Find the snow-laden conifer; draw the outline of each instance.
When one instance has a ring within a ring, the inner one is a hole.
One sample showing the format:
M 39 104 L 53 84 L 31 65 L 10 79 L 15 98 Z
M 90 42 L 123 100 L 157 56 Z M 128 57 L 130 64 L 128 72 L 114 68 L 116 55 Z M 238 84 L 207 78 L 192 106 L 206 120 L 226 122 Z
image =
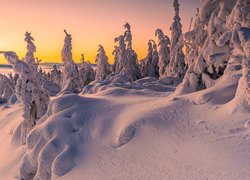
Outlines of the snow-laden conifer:
M 167 72 L 166 72 L 168 64 L 169 64 L 170 60 L 170 42 L 169 38 L 165 35 L 161 29 L 157 29 L 155 33 L 155 34 L 158 38 L 158 42 L 159 56 L 159 64 L 158 62 L 159 69 L 159 73 L 160 79 L 167 77 Z
M 77 66 L 73 60 L 72 53 L 72 40 L 71 35 L 64 31 L 66 35 L 64 41 L 64 45 L 62 51 L 63 72 L 62 89 L 62 91 L 70 91 L 76 93 L 80 91 L 79 82 L 78 68 Z
M 95 80 L 100 81 L 102 81 L 106 79 L 106 78 L 111 72 L 110 66 L 108 62 L 108 58 L 102 45 L 99 45 L 98 54 L 97 54 L 95 62 L 97 63 L 96 73 L 95 78 Z
M 81 85 L 81 87 L 83 87 L 87 85 L 91 82 L 95 80 L 95 73 L 89 61 L 87 62 L 85 62 L 84 55 L 85 54 L 81 54 L 80 64 L 79 69 L 79 77 Z

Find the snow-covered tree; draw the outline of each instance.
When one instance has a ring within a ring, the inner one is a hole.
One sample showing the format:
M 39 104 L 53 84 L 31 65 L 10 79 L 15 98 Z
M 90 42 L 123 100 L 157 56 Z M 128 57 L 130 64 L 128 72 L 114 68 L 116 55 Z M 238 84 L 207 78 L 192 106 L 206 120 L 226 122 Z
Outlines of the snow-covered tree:
M 169 38 L 165 35 L 161 29 L 157 29 L 155 33 L 155 34 L 158 38 L 159 57 L 159 64 L 158 62 L 159 69 L 159 73 L 160 79 L 167 77 L 167 67 L 170 61 L 170 42 Z
M 159 78 L 159 64 L 158 66 L 159 62 L 159 57 L 157 49 L 157 45 L 156 45 L 155 41 L 151 40 L 151 41 L 153 44 L 152 60 L 152 64 L 150 74 L 150 76 L 154 77 Z
M 217 1 L 205 0 L 202 3 L 202 7 L 198 11 L 196 18 L 194 27 L 191 31 L 184 34 L 183 37 L 183 43 L 186 47 L 186 55 L 185 60 L 187 64 L 188 68 L 185 76 L 184 81 L 182 85 L 182 89 L 189 89 L 187 92 L 195 91 L 201 89 L 210 87 L 211 82 L 219 78 L 223 75 L 231 55 L 231 50 L 230 43 L 223 43 L 221 39 L 227 38 L 228 34 L 221 37 L 222 34 L 227 31 L 227 18 L 231 13 L 236 4 L 236 0 L 229 1 L 221 0 Z M 188 86 L 195 83 L 196 87 Z M 224 45 L 219 45 L 218 41 L 219 41 Z M 182 93 L 187 93 L 183 91 Z M 184 87 L 184 85 L 188 87 Z
M 119 74 L 121 73 L 123 67 L 122 66 L 125 62 L 125 58 L 126 46 L 125 42 L 124 37 L 125 36 L 121 35 L 118 37 L 114 39 L 115 43 L 118 43 L 118 46 L 115 46 L 115 50 L 113 51 L 113 55 L 115 55 L 115 61 L 113 66 L 114 72 L 114 73 Z
M 97 63 L 96 73 L 95 78 L 95 80 L 100 81 L 102 81 L 106 79 L 107 77 L 111 72 L 110 66 L 108 62 L 108 57 L 107 57 L 104 49 L 103 46 L 99 45 L 98 54 L 97 54 L 95 62 Z
M 53 68 L 50 73 L 50 80 L 55 83 L 59 85 L 61 85 L 62 81 L 62 74 L 60 70 L 58 69 L 56 65 L 53 65 Z
M 27 52 L 25 56 L 24 61 L 35 71 L 37 71 L 38 65 L 34 56 L 34 54 L 36 51 L 36 47 L 34 43 L 33 44 L 34 39 L 31 35 L 31 33 L 27 32 L 25 34 L 25 39 L 24 39 L 27 43 Z
M 148 53 L 146 58 L 140 61 L 140 65 L 141 77 L 154 77 L 158 78 L 159 77 L 159 73 L 158 60 L 159 59 L 156 45 L 154 41 L 153 40 L 149 40 L 148 45 Z
M 44 71 L 43 70 L 41 67 L 38 69 L 37 75 L 37 79 L 39 84 L 41 84 L 46 81 L 48 80 L 47 73 Z
M 9 64 L 13 66 L 13 68 L 14 72 L 18 74 L 19 76 L 15 90 L 17 98 L 19 99 L 22 105 L 23 111 L 23 119 L 21 131 L 21 141 L 24 145 L 26 143 L 26 139 L 27 135 L 30 131 L 35 125 L 38 120 L 46 113 L 49 101 L 49 97 L 47 93 L 43 90 L 41 86 L 37 81 L 36 76 L 34 76 L 34 69 L 24 61 L 19 60 L 17 55 L 13 52 L 1 52 L 5 54 L 4 55 Z
M 95 74 L 94 70 L 91 66 L 90 62 L 85 62 L 84 56 L 82 53 L 81 56 L 80 63 L 81 61 L 79 68 L 79 75 L 81 86 L 82 87 L 86 86 L 87 85 L 91 82 L 95 80 Z
M 78 68 L 74 61 L 73 62 L 72 51 L 72 39 L 70 34 L 68 34 L 64 29 L 64 31 L 66 35 L 64 41 L 64 45 L 62 51 L 63 72 L 62 91 L 70 91 L 74 93 L 75 93 L 79 92 L 81 87 L 79 87 L 79 77 Z
M 174 21 L 170 28 L 171 34 L 170 53 L 170 63 L 168 64 L 167 71 L 167 75 L 168 77 L 172 77 L 183 78 L 183 77 L 185 73 L 184 67 L 185 69 L 185 60 L 184 62 L 185 57 L 182 48 L 183 48 L 183 44 L 180 39 L 181 39 L 182 32 L 182 28 L 181 19 L 179 15 L 179 5 L 180 7 L 178 0 L 174 0 L 173 6 L 175 11 Z
M 229 75 L 233 74 L 236 70 L 236 66 L 240 64 L 242 65 L 242 76 L 239 80 L 237 91 L 233 102 L 232 111 L 239 109 L 250 111 L 250 103 L 249 99 L 250 89 L 250 27 L 249 22 L 250 24 L 250 19 L 246 20 L 246 17 L 250 15 L 250 5 L 249 1 L 245 0 L 238 0 L 235 5 L 230 15 L 226 19 L 226 28 L 223 34 L 217 39 L 216 44 L 221 47 L 228 45 L 232 48 L 231 55 L 226 68 L 225 74 Z
M 146 59 L 147 58 L 140 60 L 139 68 L 140 70 L 141 78 L 147 77 L 147 73 L 146 75 L 147 72 L 146 67 L 146 62 L 145 64 Z
M 128 76 L 128 79 L 131 81 L 138 80 L 136 79 L 140 78 L 140 73 L 138 61 L 136 52 L 133 50 L 132 45 L 132 37 L 131 28 L 129 24 L 127 23 L 123 26 L 125 27 L 125 31 L 124 35 L 118 36 L 120 37 L 115 38 L 115 42 L 118 42 L 119 44 L 116 48 L 114 52 L 116 60 L 115 67 L 115 73 L 118 74 L 122 74 Z
M 180 4 L 179 4 L 178 0 L 174 0 L 173 5 L 175 13 L 175 15 L 173 19 L 174 20 L 170 28 L 171 34 L 171 40 L 170 47 L 170 51 L 174 51 L 173 50 L 178 42 L 179 42 L 179 39 L 182 34 L 182 28 L 181 19 L 179 13 L 180 9 L 179 8 Z
M 9 78 L 6 76 L 2 74 L 0 74 L 0 98 L 6 101 L 7 103 L 10 100 L 11 96 L 15 94 L 15 81 L 14 83 L 13 79 Z
M 112 66 L 112 72 L 114 73 L 118 73 L 119 71 L 118 66 L 119 68 L 119 47 L 117 46 L 115 46 L 113 51 L 112 54 L 114 57 L 114 64 Z

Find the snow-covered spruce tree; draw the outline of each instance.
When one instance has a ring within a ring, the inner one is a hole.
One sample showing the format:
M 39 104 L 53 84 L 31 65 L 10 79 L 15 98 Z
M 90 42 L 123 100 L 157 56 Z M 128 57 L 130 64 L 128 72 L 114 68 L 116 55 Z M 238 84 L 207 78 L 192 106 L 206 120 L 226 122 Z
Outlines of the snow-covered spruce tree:
M 178 0 L 174 0 L 173 6 L 175 11 L 174 21 L 170 28 L 171 34 L 170 53 L 170 63 L 168 64 L 167 71 L 167 76 L 170 77 L 176 77 L 182 79 L 184 76 L 185 72 L 184 67 L 185 69 L 185 63 L 184 59 L 185 57 L 182 49 L 183 47 L 183 45 L 180 39 L 182 35 L 182 28 L 181 19 L 179 15 L 179 5 L 180 7 Z
M 40 67 L 38 70 L 37 75 L 37 79 L 39 84 L 43 84 L 44 82 L 48 80 L 48 79 L 47 75 L 45 71 L 42 71 L 44 70 Z
M 157 45 L 156 45 L 155 41 L 151 40 L 151 41 L 153 44 L 152 60 L 152 64 L 151 68 L 152 67 L 150 72 L 150 76 L 154 77 L 159 78 L 159 64 L 158 66 L 159 61 L 159 57 L 157 49 Z
M 115 53 L 118 53 L 117 56 L 118 59 L 116 65 L 116 72 L 114 73 L 126 75 L 130 81 L 134 81 L 140 78 L 140 72 L 138 63 L 137 56 L 136 52 L 133 50 L 132 45 L 132 37 L 131 28 L 129 24 L 127 22 L 124 26 L 126 31 L 125 31 L 124 35 L 115 38 L 115 42 L 119 42 L 119 45 L 116 52 L 115 50 Z
M 159 69 L 159 73 L 160 79 L 167 77 L 167 72 L 166 72 L 168 64 L 169 64 L 170 60 L 170 48 L 169 50 L 170 41 L 168 37 L 164 35 L 163 31 L 161 29 L 157 29 L 155 33 L 155 34 L 158 38 L 159 57 L 159 64 L 158 62 Z
M 19 79 L 17 81 L 17 85 L 15 86 L 15 90 L 17 98 L 20 100 L 23 110 L 23 119 L 21 131 L 21 143 L 24 144 L 26 143 L 26 139 L 27 135 L 34 126 L 39 119 L 46 113 L 49 101 L 49 97 L 47 93 L 43 90 L 41 86 L 37 81 L 36 76 L 34 76 L 34 69 L 24 61 L 19 60 L 17 55 L 13 52 L 1 52 L 5 54 L 4 55 L 9 64 L 13 66 L 13 71 L 19 75 Z
M 184 78 L 183 82 L 178 89 L 178 93 L 180 94 L 193 92 L 204 88 L 208 88 L 214 85 L 215 81 L 223 75 L 226 68 L 227 63 L 231 55 L 231 48 L 227 42 L 222 46 L 218 46 L 217 42 L 221 35 L 227 30 L 226 25 L 226 19 L 230 14 L 236 3 L 236 0 L 228 1 L 222 0 L 216 1 L 206 0 L 202 2 L 202 6 L 199 10 L 196 17 L 194 29 L 188 32 L 183 35 L 183 44 L 186 46 L 187 52 L 185 60 L 188 65 L 188 68 Z
M 118 71 L 119 63 L 119 47 L 117 46 L 115 46 L 113 51 L 112 54 L 114 57 L 114 64 L 112 66 L 112 73 L 118 73 L 119 69 Z
M 118 43 L 118 46 L 115 46 L 115 50 L 113 51 L 113 55 L 115 55 L 115 61 L 113 67 L 115 75 L 116 74 L 120 74 L 122 70 L 123 67 L 122 66 L 125 62 L 124 63 L 125 59 L 126 46 L 125 42 L 124 37 L 125 36 L 121 35 L 118 37 L 114 39 L 115 43 Z
M 108 62 L 108 57 L 107 57 L 104 49 L 103 46 L 99 45 L 98 54 L 97 54 L 95 62 L 97 63 L 96 73 L 95 78 L 95 80 L 100 81 L 102 81 L 106 79 L 107 77 L 111 72 L 110 66 Z
M 1 101 L 8 102 L 11 98 L 12 95 L 15 94 L 15 82 L 10 78 L 9 78 L 6 76 L 2 74 L 0 74 L 0 95 Z
M 147 58 L 143 59 L 142 59 L 138 62 L 140 62 L 139 66 L 141 77 L 142 78 L 147 77 L 147 76 L 146 72 L 147 74 L 146 66 L 146 62 L 145 64 L 146 59 Z
M 25 56 L 24 61 L 35 71 L 37 71 L 38 65 L 34 56 L 34 54 L 36 51 L 36 47 L 34 43 L 33 44 L 34 39 L 31 35 L 31 33 L 27 32 L 25 34 L 25 39 L 24 39 L 27 43 L 27 52 Z
M 64 29 L 64 31 L 66 35 L 64 41 L 64 45 L 62 51 L 63 72 L 62 88 L 62 92 L 65 91 L 70 91 L 74 93 L 78 93 L 80 91 L 81 87 L 78 86 L 80 86 L 79 79 L 78 67 L 77 66 L 73 60 L 72 53 L 72 39 L 70 34 L 68 34 Z
M 81 87 L 83 87 L 87 85 L 91 82 L 95 80 L 95 73 L 89 61 L 87 62 L 85 62 L 84 56 L 82 53 L 81 56 L 79 70 L 79 78 L 81 83 Z
M 148 53 L 146 58 L 140 61 L 140 65 L 141 77 L 154 77 L 158 78 L 159 76 L 158 58 L 158 54 L 156 45 L 154 41 L 153 40 L 149 40 L 148 45 Z
M 61 85 L 62 81 L 62 74 L 60 70 L 58 69 L 56 65 L 53 65 L 53 68 L 50 73 L 50 80 L 58 85 Z
M 180 37 L 182 34 L 182 28 L 181 19 L 179 13 L 180 9 L 179 8 L 180 4 L 179 4 L 178 0 L 174 0 L 173 5 L 175 13 L 175 15 L 173 19 L 174 20 L 170 28 L 171 34 L 170 51 L 172 51 L 175 47 L 178 42 Z

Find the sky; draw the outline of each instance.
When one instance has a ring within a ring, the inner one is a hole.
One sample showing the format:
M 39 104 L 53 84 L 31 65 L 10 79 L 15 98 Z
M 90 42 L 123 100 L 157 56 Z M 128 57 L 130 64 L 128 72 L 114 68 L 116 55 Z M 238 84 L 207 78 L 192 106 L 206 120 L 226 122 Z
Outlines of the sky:
M 174 0 L 0 0 L 0 20 L 1 24 L 0 29 L 0 50 L 8 50 L 15 51 L 21 60 L 25 56 L 26 50 L 26 44 L 24 40 L 24 35 L 26 31 L 31 32 L 35 40 L 34 44 L 38 47 L 35 56 L 45 62 L 61 62 L 61 52 L 65 35 L 63 31 L 65 29 L 72 35 L 73 57 L 76 62 L 79 62 L 80 54 L 84 53 L 85 59 L 94 62 L 99 44 L 103 45 L 109 58 L 109 63 L 113 62 L 112 52 L 114 48 L 114 38 L 124 33 L 123 25 L 127 22 L 131 24 L 133 39 L 133 47 L 138 55 L 138 59 L 146 58 L 148 39 L 156 39 L 154 35 L 155 30 L 161 28 L 167 35 L 171 35 L 169 29 L 173 20 L 174 13 L 172 4 Z M 191 18 L 195 15 L 196 8 L 200 7 L 200 0 L 179 0 L 180 4 L 180 14 L 182 21 L 184 33 L 188 30 Z M 0 57 L 0 64 L 6 63 L 2 55 Z

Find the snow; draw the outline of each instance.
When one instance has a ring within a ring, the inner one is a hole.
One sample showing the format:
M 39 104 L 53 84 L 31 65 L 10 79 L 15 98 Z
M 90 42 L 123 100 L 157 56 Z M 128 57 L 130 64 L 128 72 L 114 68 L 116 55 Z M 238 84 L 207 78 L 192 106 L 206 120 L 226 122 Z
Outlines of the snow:
M 158 39 L 158 51 L 154 40 L 149 40 L 147 57 L 142 60 L 139 67 L 136 53 L 132 47 L 132 37 L 131 26 L 126 22 L 124 34 L 114 39 L 117 44 L 113 53 L 115 57 L 115 64 L 111 68 L 102 45 L 98 48 L 96 74 L 82 54 L 81 63 L 78 67 L 72 59 L 72 36 L 65 31 L 66 35 L 62 52 L 62 60 L 64 64 L 62 73 L 55 65 L 50 75 L 37 68 L 40 61 L 34 58 L 36 48 L 30 33 L 26 33 L 27 51 L 24 61 L 19 60 L 17 54 L 13 52 L 2 52 L 10 64 L 14 65 L 14 71 L 20 75 L 16 83 L 15 77 L 0 76 L 0 93 L 2 101 L 8 99 L 8 103 L 0 105 L 0 169 L 0 179 L 42 180 L 46 179 L 76 179 L 207 179 L 248 180 L 250 175 L 250 122 L 249 118 L 250 106 L 250 55 L 249 0 L 234 0 L 230 1 L 220 0 L 202 0 L 202 6 L 197 13 L 193 29 L 183 34 L 181 29 L 178 0 L 173 3 L 175 11 L 174 21 L 171 27 L 172 37 L 168 38 L 161 29 L 157 29 L 155 33 Z M 186 49 L 185 58 L 182 50 L 184 45 Z M 16 93 L 19 100 L 14 99 Z
M 28 136 L 27 143 L 27 149 L 21 163 L 20 159 L 26 148 L 15 145 L 9 132 L 20 123 L 21 108 L 16 105 L 12 105 L 8 108 L 1 111 L 0 127 L 1 137 L 6 146 L 0 149 L 1 155 L 12 152 L 12 158 L 0 158 L 1 163 L 6 168 L 0 168 L 0 174 L 6 179 L 12 179 L 18 175 L 18 163 L 21 167 L 20 174 L 25 180 L 37 171 L 35 179 L 58 179 L 78 179 L 82 177 L 89 179 L 115 179 L 119 178 L 126 179 L 186 179 L 200 179 L 204 178 L 215 179 L 249 179 L 249 165 L 250 155 L 248 150 L 250 146 L 248 114 L 241 111 L 229 112 L 230 103 L 233 103 L 237 87 L 237 80 L 230 79 L 228 75 L 213 87 L 206 90 L 186 95 L 176 96 L 171 92 L 164 92 L 142 89 L 133 89 L 125 87 L 117 87 L 113 84 L 101 85 L 106 88 L 89 94 L 83 93 L 79 95 L 67 93 L 63 93 L 58 97 L 52 99 L 46 114 L 38 123 Z M 153 78 L 145 78 L 134 83 L 143 85 L 155 82 Z M 125 81 L 120 77 L 115 77 L 116 82 Z M 7 168 L 13 166 L 13 171 L 9 172 Z M 10 151 L 11 146 L 16 147 Z M 223 86 L 227 82 L 228 86 Z M 220 96 L 223 91 L 224 96 Z

